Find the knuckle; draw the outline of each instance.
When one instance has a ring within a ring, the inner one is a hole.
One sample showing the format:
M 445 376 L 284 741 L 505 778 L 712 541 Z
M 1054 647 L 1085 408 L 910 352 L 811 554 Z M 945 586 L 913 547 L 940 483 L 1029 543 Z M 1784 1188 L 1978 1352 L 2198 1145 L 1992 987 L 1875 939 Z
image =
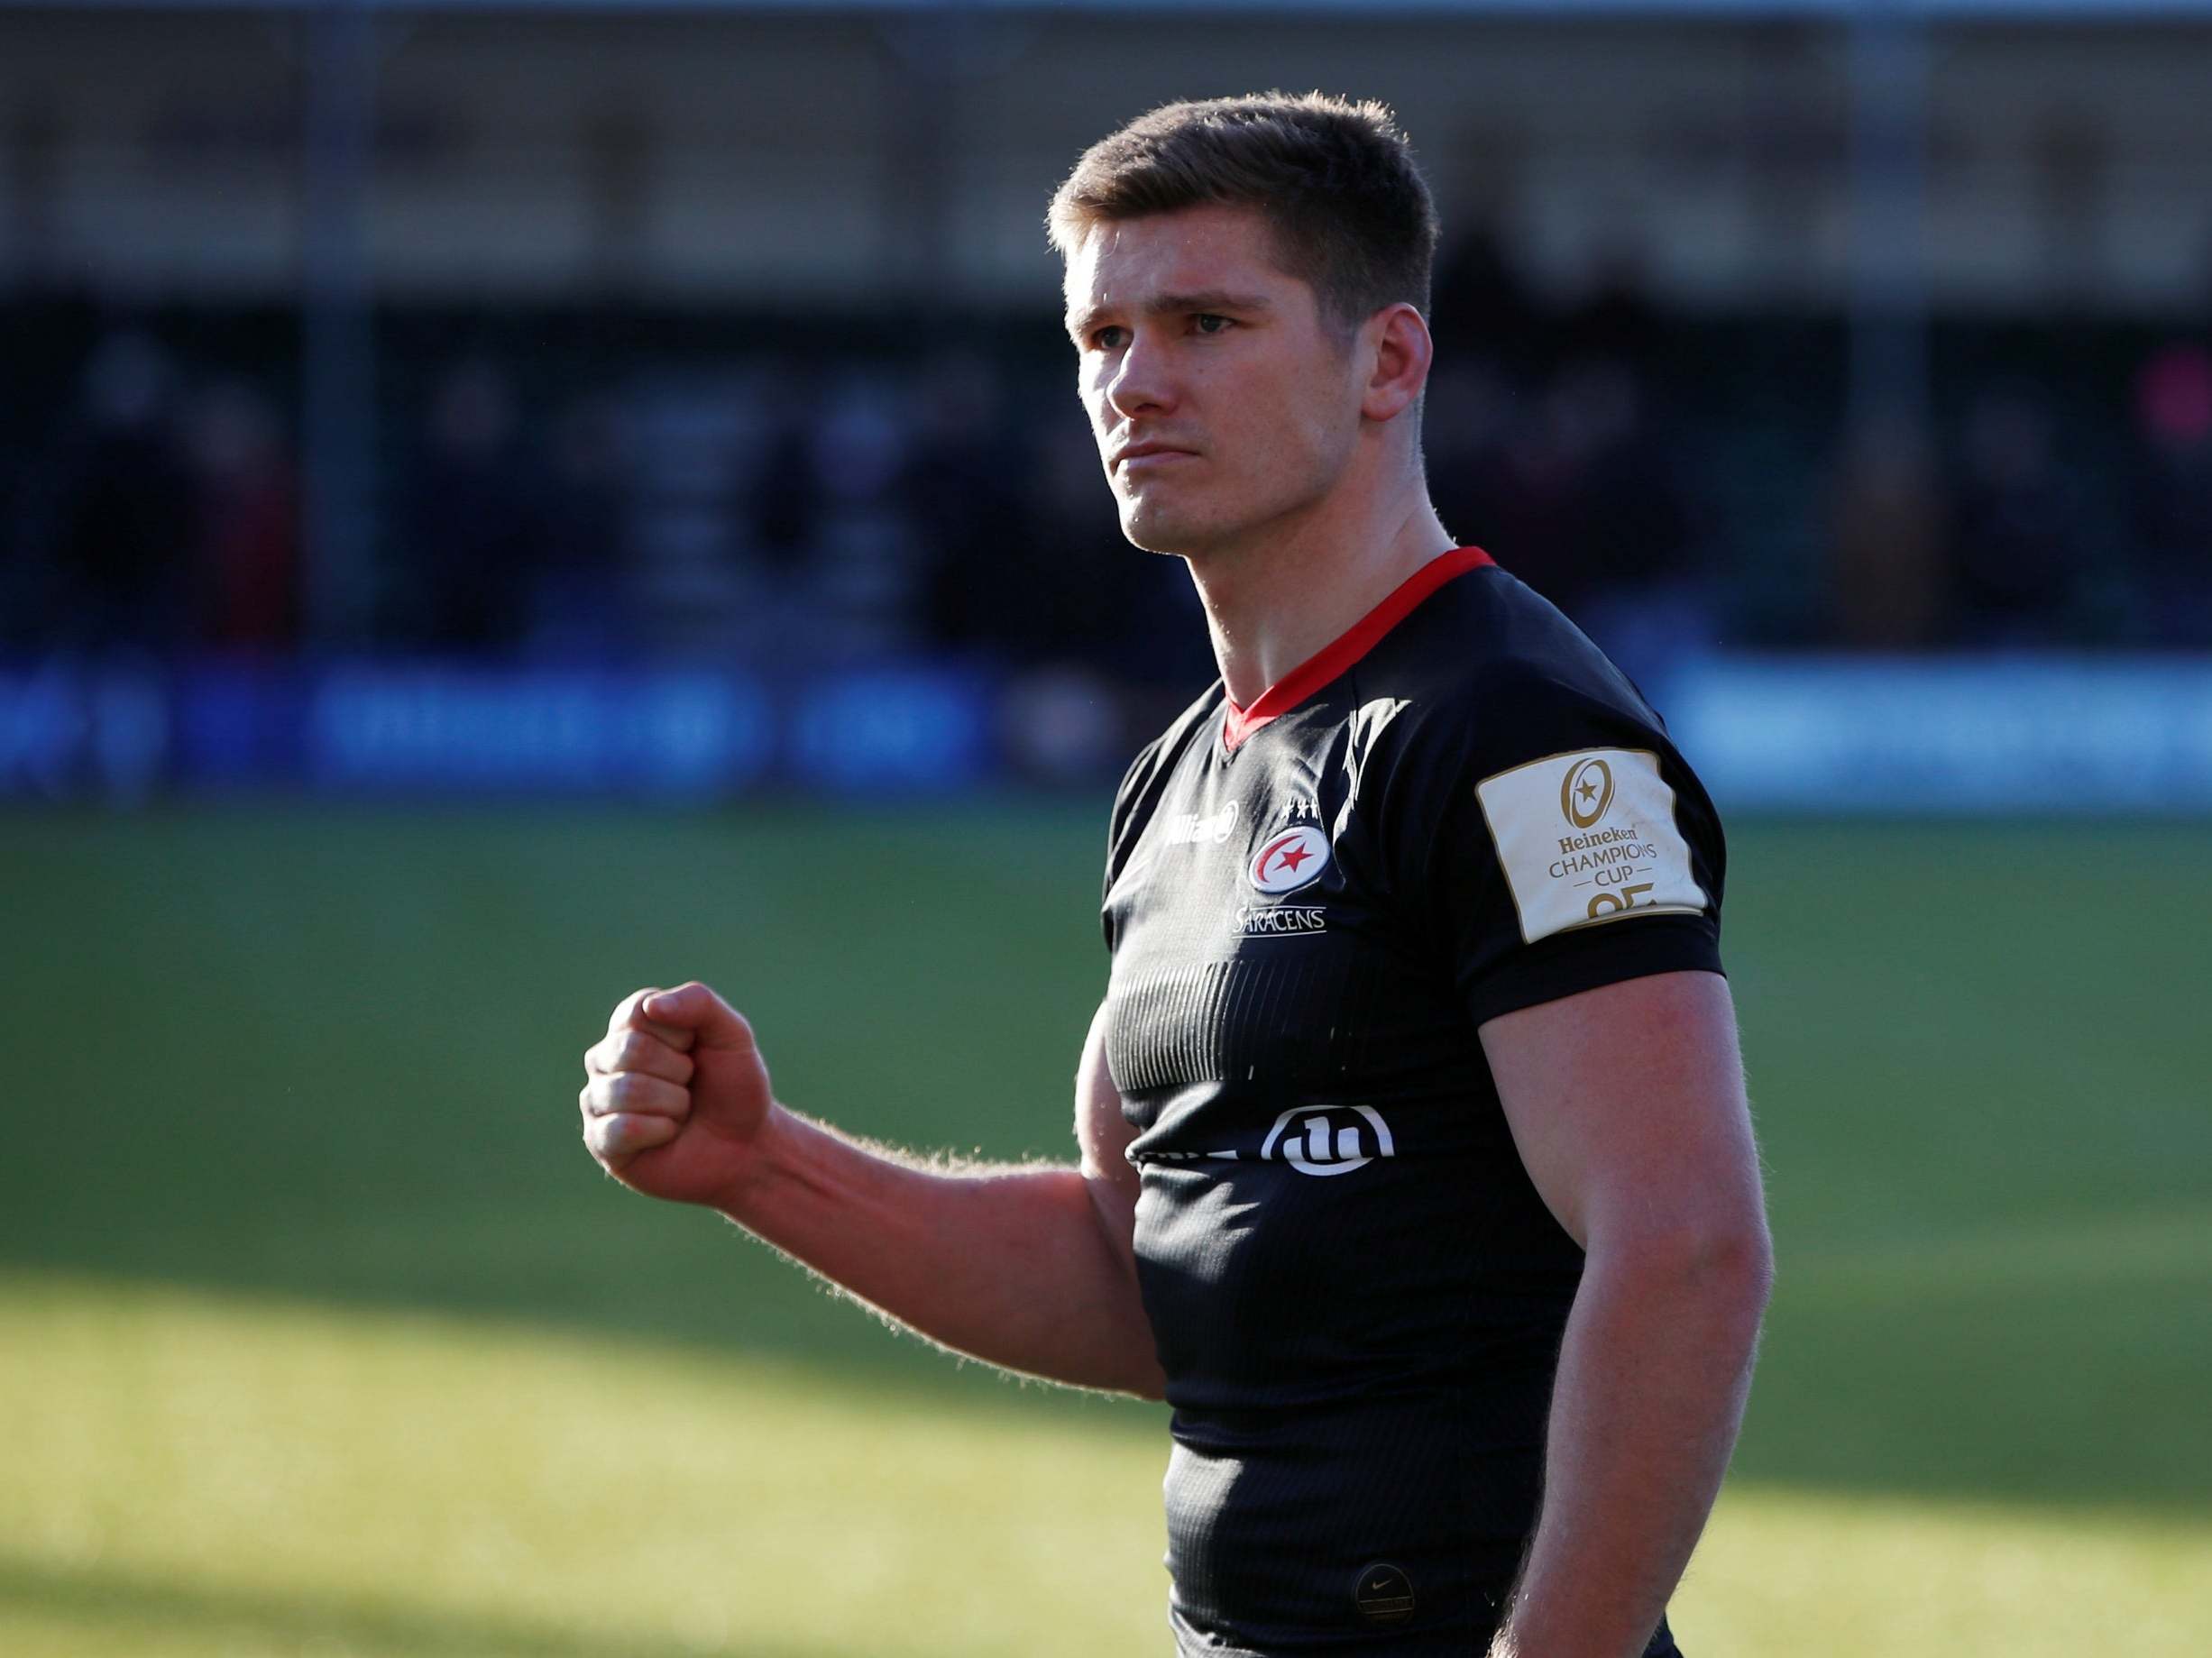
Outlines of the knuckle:
M 635 991 L 618 1003 L 609 1021 L 610 1032 L 620 1031 L 630 1027 L 640 1016 L 638 1011 L 644 1000 L 658 993 L 656 988 L 648 986 Z
M 611 1072 L 635 1073 L 679 1084 L 687 1083 L 694 1068 L 693 1059 L 646 1030 L 634 1030 L 624 1033 L 614 1048 L 606 1069 Z
M 638 1068 L 678 1085 L 688 1083 L 695 1068 L 694 1062 L 689 1054 L 655 1040 L 647 1043 Z
M 626 1113 L 601 1118 L 594 1124 L 595 1150 L 601 1158 L 623 1158 L 665 1143 L 674 1134 L 665 1119 L 647 1115 Z
M 647 1074 L 626 1072 L 606 1079 L 605 1095 L 612 1112 L 629 1114 L 642 1113 L 664 1115 L 672 1114 L 683 1105 L 681 1092 L 671 1083 Z

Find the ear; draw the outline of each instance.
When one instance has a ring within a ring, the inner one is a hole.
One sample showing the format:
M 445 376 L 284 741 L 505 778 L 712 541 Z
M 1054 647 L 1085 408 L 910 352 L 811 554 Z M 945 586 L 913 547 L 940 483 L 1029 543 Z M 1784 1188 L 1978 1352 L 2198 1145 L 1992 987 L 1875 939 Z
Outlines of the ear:
M 1375 313 L 1361 327 L 1362 362 L 1371 366 L 1363 389 L 1361 413 L 1367 419 L 1384 423 L 1397 417 L 1421 396 L 1434 355 L 1433 342 L 1425 320 L 1416 307 L 1401 301 Z

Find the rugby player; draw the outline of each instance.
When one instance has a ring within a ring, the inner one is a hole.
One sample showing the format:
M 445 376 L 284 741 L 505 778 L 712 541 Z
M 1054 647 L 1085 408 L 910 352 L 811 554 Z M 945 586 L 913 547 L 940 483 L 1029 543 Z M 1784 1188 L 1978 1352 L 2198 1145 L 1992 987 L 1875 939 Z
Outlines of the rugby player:
M 610 1174 L 647 1195 L 709 1205 L 930 1338 L 1015 1371 L 1169 1401 L 1169 1612 L 1179 1653 L 1626 1658 L 1677 1652 L 1664 1613 L 1714 1498 L 1739 1424 L 1771 1271 L 1761 1186 L 1718 940 L 1724 847 L 1712 804 L 1638 692 L 1557 611 L 1438 521 L 1418 444 L 1435 212 L 1403 138 L 1381 105 L 1273 95 L 1162 107 L 1093 147 L 1051 204 L 1082 397 L 1128 539 L 1185 560 L 1204 602 L 1221 677 L 1134 762 L 1113 805 L 1103 906 L 1110 974 L 1078 1069 L 1073 1168 L 942 1168 L 852 1140 L 780 1104 L 748 1022 L 703 984 L 631 994 L 586 1058 L 584 1139 Z

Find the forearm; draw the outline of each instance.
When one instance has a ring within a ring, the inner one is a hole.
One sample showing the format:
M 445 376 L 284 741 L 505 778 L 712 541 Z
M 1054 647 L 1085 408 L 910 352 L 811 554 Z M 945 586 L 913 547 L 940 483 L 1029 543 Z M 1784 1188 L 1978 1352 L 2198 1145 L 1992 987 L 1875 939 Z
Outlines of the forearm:
M 730 1219 L 900 1323 L 950 1348 L 1007 1369 L 1084 1387 L 1158 1397 L 1162 1383 L 1133 1270 L 1111 1240 L 1085 1176 L 1074 1167 L 958 1170 L 918 1167 L 778 1107 L 761 1138 L 756 1167 L 744 1186 L 716 1205 Z
M 1743 1413 L 1770 1269 L 1763 1239 L 1668 1251 L 1593 1251 L 1567 1324 L 1551 1408 L 1542 1514 L 1507 1622 L 1492 1648 L 1492 1658 L 1638 1658 L 1689 1561 L 1724 1473 Z

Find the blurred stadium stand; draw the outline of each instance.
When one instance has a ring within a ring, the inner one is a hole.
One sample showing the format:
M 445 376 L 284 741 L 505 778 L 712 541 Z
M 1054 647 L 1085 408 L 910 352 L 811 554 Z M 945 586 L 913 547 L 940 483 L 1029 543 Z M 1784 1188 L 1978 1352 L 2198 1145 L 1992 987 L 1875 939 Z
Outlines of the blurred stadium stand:
M 537 4 L 24 5 L 0 4 L 0 793 L 119 795 L 227 784 L 727 792 L 766 781 L 957 789 L 998 775 L 1091 780 L 1211 674 L 1180 568 L 1122 544 L 1069 385 L 1042 204 L 1080 148 L 1134 111 L 1177 96 L 1314 84 L 1393 103 L 1436 186 L 1447 229 L 1427 447 L 1446 522 L 1559 601 L 1651 686 L 1727 799 L 1799 808 L 2212 810 L 2212 3 L 1956 0 L 1329 5 Z

